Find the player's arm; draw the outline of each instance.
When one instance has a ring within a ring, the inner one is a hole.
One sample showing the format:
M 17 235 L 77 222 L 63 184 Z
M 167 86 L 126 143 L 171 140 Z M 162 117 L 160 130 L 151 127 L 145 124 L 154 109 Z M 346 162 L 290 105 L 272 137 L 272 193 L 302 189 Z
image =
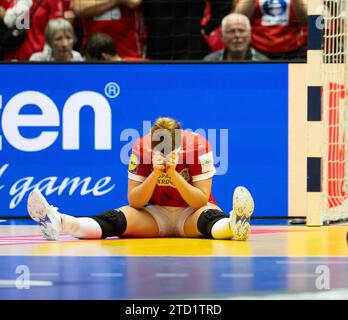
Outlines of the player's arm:
M 255 9 L 256 4 L 256 0 L 238 0 L 238 1 L 235 6 L 234 12 L 236 13 L 240 13 L 246 15 L 249 19 L 253 16 Z
M 131 207 L 136 208 L 134 209 L 139 209 L 143 207 L 148 203 L 151 198 L 153 193 L 156 186 L 157 180 L 161 173 L 153 171 L 143 182 L 133 181 L 135 180 L 128 179 L 128 201 Z
M 298 22 L 301 23 L 306 23 L 307 19 L 307 0 L 293 0 L 293 6 L 294 12 Z
M 149 202 L 151 198 L 157 183 L 158 177 L 163 173 L 164 167 L 164 157 L 158 154 L 155 154 L 152 160 L 153 169 L 150 175 L 146 177 L 144 181 L 141 182 L 130 179 L 128 179 L 128 201 L 131 207 L 136 208 L 134 209 L 139 209 L 145 206 Z
M 137 6 L 141 4 L 142 0 L 71 0 L 71 8 L 75 13 L 77 15 L 83 17 L 92 17 L 100 15 L 106 12 L 119 5 L 125 5 L 131 8 L 135 8 Z
M 180 194 L 186 203 L 191 207 L 195 209 L 199 209 L 207 204 L 210 196 L 212 183 L 212 178 L 205 180 L 196 182 L 192 185 L 187 182 L 176 170 L 167 170 L 168 175 L 170 175 L 172 180 Z
M 189 206 L 197 210 L 207 204 L 210 196 L 212 183 L 212 178 L 196 182 L 192 185 L 185 180 L 175 169 L 178 161 L 178 155 L 173 151 L 171 155 L 166 161 L 166 172 L 171 178 L 177 189 L 184 200 Z

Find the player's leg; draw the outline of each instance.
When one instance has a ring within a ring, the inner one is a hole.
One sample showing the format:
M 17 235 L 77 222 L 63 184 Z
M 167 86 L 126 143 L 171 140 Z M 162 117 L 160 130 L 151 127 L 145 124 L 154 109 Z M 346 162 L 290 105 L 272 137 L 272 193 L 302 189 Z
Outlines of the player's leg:
M 250 234 L 250 218 L 254 208 L 254 202 L 248 190 L 242 186 L 235 189 L 233 197 L 233 209 L 230 213 L 230 218 L 217 206 L 210 204 L 199 209 L 187 218 L 184 225 L 184 234 L 188 237 L 199 237 L 203 236 L 215 239 L 229 239 L 233 238 L 237 240 L 247 240 Z
M 116 210 L 112 210 L 115 212 L 116 219 L 105 219 L 105 216 L 108 216 L 108 213 L 101 214 L 96 216 L 92 218 L 99 222 L 101 226 L 108 228 L 113 228 L 114 231 L 110 230 L 107 237 L 114 236 L 137 237 L 159 237 L 159 229 L 157 223 L 150 213 L 142 209 L 138 210 L 133 208 L 129 206 L 124 206 Z M 103 221 L 103 220 L 110 225 L 108 227 Z M 110 235 L 112 233 L 116 233 L 118 234 Z M 104 238 L 106 235 L 104 233 Z
M 196 211 L 187 218 L 184 225 L 184 237 L 204 237 L 219 239 L 231 239 L 233 235 L 230 227 L 229 220 L 228 216 L 217 206 L 213 204 L 209 204 L 201 208 Z
M 43 235 L 50 240 L 57 240 L 60 233 L 68 234 L 78 238 L 89 239 L 101 239 L 107 237 L 124 235 L 138 237 L 154 237 L 158 235 L 158 229 L 157 224 L 150 214 L 143 210 L 137 210 L 127 206 L 122 208 L 108 211 L 93 217 L 78 218 L 64 214 L 59 213 L 57 208 L 50 205 L 46 200 L 39 190 L 35 190 L 30 193 L 28 200 L 28 211 L 31 217 L 40 224 Z

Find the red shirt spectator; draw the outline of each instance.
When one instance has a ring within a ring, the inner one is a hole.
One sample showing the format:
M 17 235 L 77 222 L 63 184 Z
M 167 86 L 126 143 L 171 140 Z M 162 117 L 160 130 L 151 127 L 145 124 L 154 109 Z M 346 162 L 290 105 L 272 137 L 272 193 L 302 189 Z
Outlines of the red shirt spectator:
M 11 1 L 12 0 L 0 0 L 0 7 L 5 8 L 3 9 L 7 9 Z
M 141 11 L 138 9 L 131 9 L 121 6 L 113 9 L 100 16 L 92 18 L 87 18 L 83 20 L 85 39 L 94 33 L 105 33 L 111 36 L 114 40 L 117 46 L 118 53 L 121 57 L 126 56 L 141 57 L 142 53 L 142 43 L 140 34 L 142 29 L 142 20 Z
M 294 52 L 303 48 L 303 35 L 302 30 L 303 24 L 306 19 L 306 2 L 302 0 L 239 0 L 235 10 L 236 12 L 245 14 L 251 18 L 252 24 L 252 46 L 258 50 L 271 56 L 277 56 L 282 57 L 280 54 Z M 282 56 L 287 57 L 287 55 Z
M 255 48 L 265 52 L 275 53 L 282 52 L 287 52 L 297 50 L 302 44 L 302 39 L 301 34 L 302 27 L 299 23 L 294 13 L 292 1 L 290 0 L 279 1 L 280 7 L 272 6 L 268 0 L 257 0 L 255 11 L 253 18 L 252 25 L 253 30 L 252 35 L 252 44 Z
M 85 2 L 81 0 L 71 0 L 71 7 L 77 15 L 83 18 L 84 34 L 84 43 L 86 43 L 88 38 L 95 33 L 103 33 L 111 36 L 116 44 L 118 54 L 122 57 L 126 56 L 141 57 L 143 49 L 143 31 L 144 31 L 141 11 L 137 1 L 126 0 L 120 1 L 118 5 L 109 0 L 100 0 L 96 2 Z
M 6 61 L 15 58 L 19 60 L 28 60 L 34 52 L 42 51 L 45 43 L 45 37 L 44 35 L 47 24 L 50 19 L 58 18 L 63 17 L 63 4 L 61 0 L 43 0 L 40 6 L 37 10 L 35 14 L 30 22 L 30 28 L 26 38 L 19 48 L 17 48 L 15 52 L 10 53 L 5 56 Z M 33 0 L 33 4 L 30 9 L 30 15 L 40 3 L 40 0 Z M 10 7 L 14 6 L 15 2 L 14 0 L 11 0 Z
M 219 26 L 209 33 L 204 35 L 204 38 L 211 50 L 213 52 L 226 48 L 226 44 L 222 41 L 221 27 L 219 24 Z M 205 5 L 204 15 L 201 21 L 201 25 L 204 29 L 206 26 L 212 18 L 211 13 L 211 5 L 209 1 L 206 1 L 206 7 Z

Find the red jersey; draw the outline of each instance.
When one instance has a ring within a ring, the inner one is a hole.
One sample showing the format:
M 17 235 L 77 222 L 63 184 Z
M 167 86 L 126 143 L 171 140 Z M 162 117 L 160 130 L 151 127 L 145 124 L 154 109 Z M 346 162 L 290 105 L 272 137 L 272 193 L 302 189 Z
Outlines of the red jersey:
M 134 9 L 130 9 L 124 6 L 120 6 L 112 9 L 99 16 L 83 19 L 85 38 L 84 43 L 94 33 L 104 33 L 109 35 L 115 41 L 117 54 L 122 57 L 126 56 L 135 57 L 141 57 L 143 49 L 143 24 L 141 12 L 139 8 Z
M 208 141 L 202 136 L 186 131 L 182 131 L 182 143 L 178 152 L 179 160 L 175 170 L 190 184 L 213 177 L 216 172 L 214 164 L 212 149 Z M 132 154 L 130 158 L 128 172 L 128 178 L 135 181 L 143 182 L 152 172 L 152 164 L 151 135 L 149 134 L 137 140 L 134 144 L 132 150 Z M 184 207 L 188 207 L 188 205 L 183 199 L 168 175 L 164 172 L 158 179 L 154 192 L 150 200 L 150 204 L 154 204 L 163 206 Z M 216 202 L 210 193 L 209 202 L 215 204 Z
M 14 53 L 5 56 L 6 60 L 15 58 L 19 60 L 29 60 L 29 59 L 33 53 L 42 51 L 45 43 L 45 36 L 44 36 L 46 27 L 50 19 L 59 18 L 63 18 L 63 4 L 61 0 L 44 0 L 40 6 L 36 11 L 34 16 L 30 22 L 30 28 L 26 38 L 20 47 L 16 50 L 16 54 Z M 34 10 L 38 5 L 41 0 L 33 0 L 33 4 L 30 10 L 30 15 Z M 11 0 L 10 8 L 14 6 L 14 0 Z
M 252 47 L 258 50 L 268 53 L 278 53 L 294 51 L 300 48 L 303 44 L 302 30 L 302 26 L 297 20 L 293 8 L 292 0 L 256 0 L 256 7 L 252 22 Z

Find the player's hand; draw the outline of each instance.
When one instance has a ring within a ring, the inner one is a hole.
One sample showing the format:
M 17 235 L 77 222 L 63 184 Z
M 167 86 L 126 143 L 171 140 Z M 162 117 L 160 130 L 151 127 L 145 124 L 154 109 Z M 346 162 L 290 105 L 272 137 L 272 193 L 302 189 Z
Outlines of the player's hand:
M 158 151 L 155 151 L 153 154 L 152 160 L 153 170 L 154 172 L 159 173 L 163 172 L 165 168 L 165 159 L 162 153 Z
M 178 163 L 178 153 L 175 151 L 171 151 L 173 152 L 169 153 L 165 159 L 165 166 L 166 172 L 170 174 L 170 173 L 174 172 Z

